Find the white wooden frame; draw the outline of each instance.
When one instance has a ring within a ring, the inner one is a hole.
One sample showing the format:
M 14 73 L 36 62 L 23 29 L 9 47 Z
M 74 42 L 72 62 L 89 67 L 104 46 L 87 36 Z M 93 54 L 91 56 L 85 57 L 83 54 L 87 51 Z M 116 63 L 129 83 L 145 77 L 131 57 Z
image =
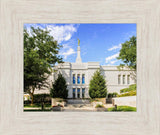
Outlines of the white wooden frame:
M 146 135 L 160 135 L 160 55 L 160 0 L 99 0 L 95 1 L 89 0 L 15 0 L 1 0 L 0 3 L 0 135 L 29 135 L 27 134 L 35 135 L 63 135 L 61 134 L 70 135 Z M 137 23 L 137 40 L 138 38 L 137 50 L 137 112 L 108 112 L 104 113 L 100 112 L 65 112 L 61 113 L 53 112 L 23 112 L 23 23 Z

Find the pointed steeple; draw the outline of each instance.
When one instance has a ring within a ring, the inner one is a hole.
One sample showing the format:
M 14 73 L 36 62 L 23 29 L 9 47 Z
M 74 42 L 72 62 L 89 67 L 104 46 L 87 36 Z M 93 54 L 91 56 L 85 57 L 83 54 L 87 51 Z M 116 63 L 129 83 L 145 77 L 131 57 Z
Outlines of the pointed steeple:
M 82 63 L 81 57 L 80 54 L 80 40 L 78 38 L 78 42 L 77 53 L 76 63 Z

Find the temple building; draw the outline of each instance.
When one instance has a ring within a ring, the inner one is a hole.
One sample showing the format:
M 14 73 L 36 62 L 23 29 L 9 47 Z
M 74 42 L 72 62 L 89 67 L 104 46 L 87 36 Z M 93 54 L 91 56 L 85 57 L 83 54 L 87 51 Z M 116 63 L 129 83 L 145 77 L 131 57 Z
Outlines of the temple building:
M 50 77 L 50 81 L 51 83 L 55 81 L 53 80 L 56 80 L 59 72 L 65 77 L 68 87 L 68 98 L 89 98 L 89 86 L 90 80 L 91 80 L 94 73 L 97 69 L 100 69 L 101 73 L 102 73 L 106 81 L 107 89 L 108 93 L 112 93 L 115 92 L 120 93 L 120 90 L 127 87 L 132 84 L 135 84 L 135 81 L 133 77 L 132 76 L 132 71 L 126 68 L 125 68 L 122 70 L 118 70 L 117 66 L 103 66 L 98 62 L 91 62 L 83 63 L 81 58 L 80 49 L 80 45 L 78 45 L 77 51 L 77 55 L 76 62 L 74 63 L 66 62 L 59 64 L 54 67 L 54 71 Z M 36 92 L 35 90 L 35 93 L 39 92 L 38 91 Z

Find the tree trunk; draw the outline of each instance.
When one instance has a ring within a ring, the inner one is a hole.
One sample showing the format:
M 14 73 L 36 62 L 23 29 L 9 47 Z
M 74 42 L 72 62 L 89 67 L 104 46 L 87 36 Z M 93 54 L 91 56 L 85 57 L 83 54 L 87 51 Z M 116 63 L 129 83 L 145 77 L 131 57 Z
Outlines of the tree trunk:
M 30 93 L 31 99 L 31 105 L 33 105 L 33 93 Z

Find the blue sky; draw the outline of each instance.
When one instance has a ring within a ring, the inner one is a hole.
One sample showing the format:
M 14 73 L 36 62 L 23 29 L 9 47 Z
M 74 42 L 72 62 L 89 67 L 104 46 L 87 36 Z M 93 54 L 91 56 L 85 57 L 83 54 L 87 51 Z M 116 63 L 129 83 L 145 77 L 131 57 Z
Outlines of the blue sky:
M 60 45 L 63 45 L 63 48 L 60 49 L 60 53 L 59 54 L 63 57 L 65 62 L 75 62 L 77 53 L 77 49 L 78 43 L 77 38 L 81 39 L 80 40 L 81 54 L 82 62 L 100 62 L 101 65 L 118 65 L 123 62 L 115 58 L 118 57 L 120 49 L 121 49 L 121 44 L 125 42 L 127 39 L 128 41 L 131 36 L 136 36 L 136 24 L 24 24 L 24 25 L 27 29 L 29 31 L 31 26 L 35 27 L 39 27 L 43 29 L 47 28 L 47 29 L 51 31 L 49 34 L 53 36 L 55 40 L 57 40 Z

